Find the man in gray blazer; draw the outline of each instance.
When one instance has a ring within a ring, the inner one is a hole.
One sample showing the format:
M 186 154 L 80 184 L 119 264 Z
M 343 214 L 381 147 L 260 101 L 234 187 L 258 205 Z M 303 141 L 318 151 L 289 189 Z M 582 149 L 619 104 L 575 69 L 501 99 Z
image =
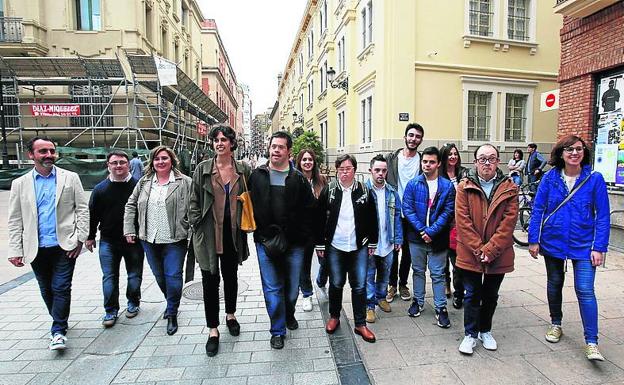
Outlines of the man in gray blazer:
M 18 268 L 29 262 L 38 282 L 43 299 L 52 318 L 50 350 L 65 350 L 71 299 L 71 286 L 75 262 L 87 238 L 89 227 L 89 214 L 87 200 L 81 183 L 77 174 L 54 166 L 57 157 L 55 145 L 48 137 L 35 137 L 27 143 L 27 155 L 34 163 L 33 170 L 14 180 L 11 187 L 8 212 L 9 248 L 9 261 Z

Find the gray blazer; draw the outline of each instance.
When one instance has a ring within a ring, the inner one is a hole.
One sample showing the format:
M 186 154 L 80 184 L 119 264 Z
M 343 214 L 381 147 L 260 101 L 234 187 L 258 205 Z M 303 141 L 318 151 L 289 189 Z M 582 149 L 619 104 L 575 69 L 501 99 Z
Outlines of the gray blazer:
M 189 232 L 188 213 L 192 179 L 191 178 L 178 172 L 175 176 L 175 182 L 169 185 L 165 201 L 166 209 L 170 227 L 171 237 L 176 242 L 188 238 Z M 142 240 L 146 240 L 147 225 L 147 207 L 152 186 L 152 181 L 153 175 L 144 175 L 137 183 L 125 207 L 123 232 L 125 236 L 132 235 L 137 235 L 137 229 L 134 227 L 138 217 L 138 238 Z

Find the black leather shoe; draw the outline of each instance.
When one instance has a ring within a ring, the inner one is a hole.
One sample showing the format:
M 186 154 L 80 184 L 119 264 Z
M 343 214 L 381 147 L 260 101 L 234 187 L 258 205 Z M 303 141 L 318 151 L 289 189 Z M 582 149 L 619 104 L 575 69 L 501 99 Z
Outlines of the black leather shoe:
M 238 336 L 240 333 L 240 325 L 236 319 L 226 319 L 226 324 L 230 335 L 234 336 Z
M 273 349 L 282 349 L 284 346 L 284 336 L 278 335 L 276 336 L 272 336 L 270 340 L 270 344 Z
M 463 298 L 459 298 L 455 297 L 456 298 L 453 298 L 452 304 L 455 309 L 461 309 L 463 305 Z
M 297 320 L 293 317 L 286 320 L 286 325 L 287 329 L 291 330 L 295 330 L 298 329 L 299 325 Z
M 213 337 L 215 336 L 210 336 L 206 344 L 206 352 L 207 356 L 211 357 L 215 356 L 218 352 L 219 344 L 219 336 Z
M 167 326 L 167 334 L 170 335 L 174 335 L 178 330 L 178 328 L 177 315 L 171 315 L 166 319 L 168 319 Z

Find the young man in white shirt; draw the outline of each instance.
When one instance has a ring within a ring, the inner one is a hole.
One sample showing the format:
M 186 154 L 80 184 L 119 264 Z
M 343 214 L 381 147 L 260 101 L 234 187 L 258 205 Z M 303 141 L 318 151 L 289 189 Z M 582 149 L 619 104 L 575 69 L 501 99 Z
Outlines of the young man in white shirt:
M 418 148 L 424 137 L 424 129 L 419 123 L 409 123 L 405 129 L 404 137 L 405 143 L 405 147 L 390 153 L 386 156 L 388 168 L 386 180 L 398 193 L 401 200 L 402 201 L 405 188 L 409 181 L 421 173 L 421 157 L 418 152 Z M 402 246 L 401 259 L 399 264 L 399 252 L 395 251 L 389 279 L 389 285 L 387 297 L 387 302 L 392 302 L 397 294 L 397 286 L 400 298 L 408 302 L 411 298 L 409 289 L 407 286 L 407 281 L 411 266 L 410 250 L 408 242 L 405 238 Z M 408 224 L 403 217 L 402 223 L 404 235 L 405 234 Z

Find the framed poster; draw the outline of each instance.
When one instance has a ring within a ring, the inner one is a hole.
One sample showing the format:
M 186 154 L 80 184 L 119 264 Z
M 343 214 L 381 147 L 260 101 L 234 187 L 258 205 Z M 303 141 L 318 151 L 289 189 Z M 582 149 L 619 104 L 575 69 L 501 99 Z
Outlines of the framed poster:
M 602 76 L 597 79 L 596 117 L 595 122 L 594 153 L 593 166 L 595 170 L 602 173 L 606 182 L 624 187 L 624 68 L 607 75 Z

